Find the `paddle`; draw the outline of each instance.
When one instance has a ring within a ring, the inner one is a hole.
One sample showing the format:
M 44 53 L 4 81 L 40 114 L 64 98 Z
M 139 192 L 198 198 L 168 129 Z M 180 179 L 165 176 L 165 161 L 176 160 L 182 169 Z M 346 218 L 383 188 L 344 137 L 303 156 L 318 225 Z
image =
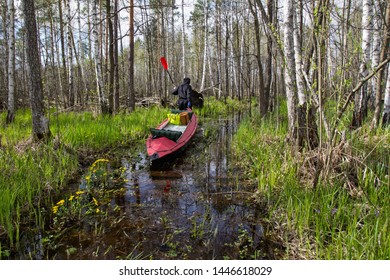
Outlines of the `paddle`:
M 160 61 L 163 67 L 167 72 L 172 83 L 174 84 L 174 83 L 170 74 L 168 70 L 168 64 L 165 58 L 166 57 L 162 57 L 161 56 Z

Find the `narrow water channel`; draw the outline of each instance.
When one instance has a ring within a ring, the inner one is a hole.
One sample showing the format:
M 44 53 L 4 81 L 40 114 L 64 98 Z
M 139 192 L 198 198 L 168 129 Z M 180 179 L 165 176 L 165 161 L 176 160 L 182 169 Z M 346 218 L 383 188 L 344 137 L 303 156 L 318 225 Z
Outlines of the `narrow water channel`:
M 256 186 L 244 177 L 239 169 L 234 166 L 237 161 L 229 152 L 232 138 L 242 115 L 236 113 L 234 117 L 216 120 L 203 121 L 187 149 L 174 158 L 152 165 L 145 154 L 145 147 L 140 147 L 136 155 L 124 151 L 115 166 L 124 171 L 125 181 L 123 194 L 112 197 L 107 207 L 106 219 L 77 225 L 67 231 L 48 254 L 47 258 L 56 259 L 242 259 L 275 259 L 273 249 L 267 241 L 261 221 L 264 210 L 254 203 L 252 196 Z

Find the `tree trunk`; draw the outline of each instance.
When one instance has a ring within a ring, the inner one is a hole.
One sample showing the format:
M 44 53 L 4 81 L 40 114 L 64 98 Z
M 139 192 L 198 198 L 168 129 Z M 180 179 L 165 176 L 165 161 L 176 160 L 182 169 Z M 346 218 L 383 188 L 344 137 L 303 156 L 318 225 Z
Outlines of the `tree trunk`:
M 293 24 L 294 6 L 293 4 L 294 0 L 286 0 L 284 8 L 284 47 L 286 59 L 285 72 L 286 98 L 287 97 L 288 124 L 289 136 L 290 140 L 295 143 L 296 131 L 295 118 L 296 120 L 296 78 L 294 48 L 294 42 L 293 33 L 294 35 Z
M 382 93 L 382 87 L 383 89 L 382 83 L 384 72 L 382 68 L 377 75 L 377 81 L 375 103 L 375 110 L 373 119 L 372 123 L 372 127 L 376 128 L 379 124 L 380 115 L 381 111 Z M 384 25 L 386 28 L 384 35 L 380 57 L 380 61 L 383 61 L 389 58 L 390 31 L 390 4 L 388 4 L 386 10 L 386 15 Z M 386 104 L 384 109 L 382 119 L 385 120 L 384 125 L 388 125 L 388 110 L 385 114 Z
M 265 81 L 264 91 L 267 97 L 268 101 L 267 109 L 268 111 L 269 104 L 269 100 L 271 95 L 270 90 L 271 92 L 272 71 L 272 64 L 273 46 L 273 42 L 272 38 L 269 37 L 271 36 L 267 36 L 267 49 L 266 68 L 266 73 L 267 73 Z M 274 0 L 267 0 L 267 7 L 270 23 L 272 26 L 273 24 L 274 10 Z
M 207 5 L 208 7 L 207 0 L 204 0 L 203 6 L 204 6 L 204 30 L 204 40 L 203 59 L 202 77 L 201 82 L 200 91 L 203 91 L 205 84 L 206 70 L 207 56 L 208 36 L 208 10 Z
M 263 117 L 267 112 L 269 104 L 269 94 L 266 93 L 264 85 L 264 82 L 263 67 L 261 59 L 261 48 L 260 29 L 260 25 L 257 12 L 256 11 L 255 6 L 250 0 L 248 1 L 250 10 L 254 18 L 254 23 L 256 42 L 256 57 L 257 65 L 259 69 L 259 81 L 258 79 L 259 85 L 259 96 L 258 100 L 259 104 L 259 108 L 260 116 Z
M 362 51 L 363 55 L 359 70 L 359 78 L 361 79 L 367 75 L 370 59 L 370 52 L 371 30 L 372 4 L 372 0 L 363 0 L 362 29 Z M 361 127 L 365 118 L 367 115 L 368 89 L 367 83 L 361 89 L 361 91 L 355 97 L 355 104 L 352 122 L 352 127 L 355 128 Z
M 387 75 L 387 79 L 385 92 L 384 101 L 384 106 L 382 118 L 382 124 L 383 128 L 389 126 L 390 122 L 390 67 L 388 67 Z
M 110 0 L 106 0 L 106 10 L 107 14 L 106 17 L 107 21 L 108 37 L 108 46 L 109 66 L 109 70 L 108 89 L 109 109 L 109 113 L 113 115 L 114 109 L 114 72 L 115 68 L 114 57 L 114 38 L 112 21 L 111 12 L 112 8 Z
M 118 0 L 115 0 L 115 4 L 114 9 L 115 11 L 114 24 L 114 69 L 115 67 L 114 74 L 115 78 L 114 85 L 115 83 L 114 92 L 114 108 L 115 112 L 119 112 L 120 106 L 120 98 L 119 100 L 120 94 L 120 86 L 119 65 L 119 48 L 118 39 L 119 41 L 118 34 L 119 23 L 118 8 Z
M 135 102 L 134 81 L 134 1 L 130 0 L 130 17 L 129 21 L 130 27 L 129 34 L 130 34 L 129 38 L 130 42 L 129 51 L 129 78 L 128 76 L 129 82 L 129 109 L 131 113 L 135 108 Z
M 182 46 L 182 70 L 183 78 L 186 77 L 186 71 L 185 56 L 186 58 L 185 51 L 185 17 L 184 10 L 185 2 L 186 1 L 182 0 L 182 6 L 181 4 L 182 12 L 182 34 L 181 38 L 182 38 L 181 42 Z
M 230 37 L 229 35 L 231 31 L 229 29 L 229 20 L 226 16 L 225 21 L 225 34 L 225 55 L 224 60 L 225 66 L 224 64 L 225 72 L 225 84 L 224 101 L 226 104 L 226 100 L 230 93 L 230 88 L 229 69 L 229 43 Z
M 374 1 L 373 12 L 373 36 L 372 55 L 372 59 L 371 57 L 372 64 L 371 68 L 374 69 L 377 67 L 380 61 L 381 43 L 381 20 L 380 1 L 378 0 L 379 1 Z M 374 76 L 370 83 L 372 90 L 372 95 L 371 93 L 369 97 L 370 103 L 370 107 L 374 107 L 377 81 L 378 76 Z
M 93 5 L 93 17 L 94 25 L 93 29 L 94 41 L 94 47 L 95 67 L 95 71 L 97 91 L 99 99 L 99 103 L 101 110 L 102 114 L 109 114 L 109 106 L 108 106 L 105 94 L 102 75 L 102 62 L 101 49 L 99 45 L 99 34 L 98 30 L 99 26 L 98 11 L 97 12 L 98 2 L 100 0 L 94 0 Z
M 74 87 L 73 60 L 72 39 L 72 31 L 71 27 L 72 21 L 71 22 L 72 16 L 70 6 L 70 0 L 66 0 L 67 16 L 67 35 L 68 40 L 67 44 L 68 48 L 68 67 L 69 71 L 68 76 L 68 87 L 69 93 L 68 91 L 69 104 L 72 108 L 75 104 L 75 96 Z
M 49 122 L 45 115 L 43 99 L 43 86 L 41 76 L 41 71 L 40 58 L 38 50 L 38 42 L 37 33 L 38 35 L 36 24 L 35 13 L 34 0 L 23 0 L 23 10 L 25 18 L 25 24 L 27 40 L 27 46 L 26 48 L 29 73 L 30 95 L 30 100 L 32 115 L 32 134 L 34 139 L 39 140 L 46 140 L 50 138 L 51 134 L 49 127 Z
M 14 19 L 15 13 L 14 0 L 8 0 L 7 10 L 7 14 L 8 44 L 8 108 L 6 122 L 8 124 L 13 122 L 15 117 L 15 36 Z
M 296 12 L 294 18 L 294 50 L 295 56 L 296 78 L 297 87 L 298 103 L 299 104 L 297 112 L 298 116 L 298 120 L 297 139 L 299 147 L 304 147 L 305 143 L 307 143 L 308 148 L 311 149 L 318 147 L 318 134 L 314 108 L 308 103 L 306 94 L 305 90 L 303 73 L 302 54 L 302 44 L 301 33 L 302 35 L 301 22 L 302 9 L 301 0 L 296 7 Z
M 62 7 L 62 0 L 58 0 L 59 17 L 60 31 L 61 52 L 62 67 L 63 76 L 62 74 L 61 80 L 66 81 L 66 77 L 68 77 L 67 67 L 66 62 L 66 53 L 65 48 L 64 29 L 63 16 Z M 62 86 L 63 84 L 62 90 L 63 88 L 62 96 L 65 108 L 69 106 L 68 94 L 68 90 L 67 83 L 63 81 Z

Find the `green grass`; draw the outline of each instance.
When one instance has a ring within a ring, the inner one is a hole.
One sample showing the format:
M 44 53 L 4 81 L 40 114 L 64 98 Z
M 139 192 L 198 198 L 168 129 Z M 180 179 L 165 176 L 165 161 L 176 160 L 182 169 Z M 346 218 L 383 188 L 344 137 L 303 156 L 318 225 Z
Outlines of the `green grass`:
M 233 147 L 250 176 L 257 180 L 260 196 L 266 199 L 268 210 L 268 216 L 263 219 L 267 223 L 269 237 L 282 241 L 286 248 L 285 259 L 390 259 L 390 236 L 388 231 L 390 220 L 389 156 L 389 130 L 379 130 L 375 133 L 361 135 L 366 129 L 351 135 L 350 143 L 352 152 L 351 156 L 357 163 L 357 194 L 352 195 L 346 186 L 342 176 L 333 178 L 333 180 L 323 180 L 313 189 L 311 182 L 299 172 L 307 154 L 294 151 L 283 141 L 287 131 L 284 122 L 278 122 L 274 114 L 262 120 L 255 116 L 242 122 L 235 138 Z M 283 109 L 280 113 L 283 120 Z
M 17 245 L 19 238 L 19 229 L 22 223 L 32 220 L 42 221 L 41 213 L 47 211 L 46 207 L 51 204 L 52 196 L 59 192 L 77 173 L 79 169 L 79 154 L 98 153 L 102 150 L 120 146 L 129 146 L 146 138 L 149 133 L 149 128 L 154 126 L 165 118 L 169 110 L 164 108 L 155 107 L 148 109 L 138 109 L 131 114 L 120 114 L 112 117 L 108 116 L 95 116 L 90 112 L 76 113 L 60 113 L 58 118 L 51 116 L 50 128 L 54 136 L 52 141 L 46 144 L 32 144 L 29 140 L 31 133 L 31 113 L 27 110 L 21 110 L 17 112 L 15 122 L 7 126 L 1 122 L 0 129 L 1 140 L 0 159 L 1 172 L 0 181 L 0 190 L 2 199 L 0 201 L 0 237 L 5 232 L 8 239 L 8 249 L 3 243 L 2 250 L 7 250 Z M 5 113 L 0 115 L 1 121 L 5 120 Z M 59 140 L 62 145 L 57 145 Z
M 236 111 L 241 110 L 246 110 L 249 104 L 246 104 L 235 99 L 227 98 L 225 103 L 222 101 L 217 100 L 213 97 L 205 97 L 204 100 L 204 107 L 201 109 L 194 108 L 195 113 L 201 118 L 206 117 L 226 116 L 233 111 L 236 110 Z

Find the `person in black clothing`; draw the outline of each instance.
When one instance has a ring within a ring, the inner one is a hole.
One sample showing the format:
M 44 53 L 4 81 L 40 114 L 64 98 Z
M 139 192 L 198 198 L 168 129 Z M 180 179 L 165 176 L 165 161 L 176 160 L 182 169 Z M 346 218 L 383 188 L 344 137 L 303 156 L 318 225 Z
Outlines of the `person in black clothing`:
M 179 86 L 174 88 L 171 93 L 174 95 L 178 95 L 179 97 L 178 101 L 177 102 L 178 107 L 180 110 L 184 110 L 187 108 L 192 108 L 191 100 L 192 88 L 190 84 L 190 78 L 186 77 L 185 79 L 184 77 L 183 83 Z

